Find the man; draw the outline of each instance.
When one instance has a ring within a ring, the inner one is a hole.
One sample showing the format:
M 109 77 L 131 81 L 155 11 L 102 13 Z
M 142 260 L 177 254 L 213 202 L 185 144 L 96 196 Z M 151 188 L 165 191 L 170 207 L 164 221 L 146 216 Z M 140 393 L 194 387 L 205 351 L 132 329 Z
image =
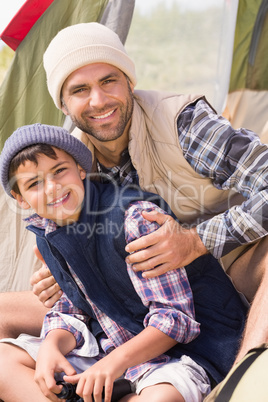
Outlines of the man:
M 243 342 L 237 360 L 243 356 L 249 348 L 267 340 L 268 332 L 266 290 L 268 278 L 267 267 L 267 162 L 268 150 L 266 145 L 261 144 L 257 135 L 244 129 L 234 130 L 226 120 L 216 114 L 203 97 L 161 93 L 150 91 L 133 91 L 136 84 L 135 67 L 118 38 L 112 31 L 97 23 L 74 25 L 60 31 L 50 44 L 44 56 L 44 65 L 47 75 L 48 89 L 57 107 L 70 116 L 73 122 L 82 132 L 76 133 L 91 150 L 94 156 L 93 171 L 99 173 L 101 177 L 113 176 L 123 185 L 130 182 L 140 185 L 142 189 L 160 194 L 169 204 L 182 224 L 178 224 L 171 218 L 158 213 L 153 215 L 144 212 L 144 217 L 161 225 L 159 230 L 128 245 L 126 250 L 131 253 L 126 261 L 134 265 L 134 269 L 145 271 L 142 275 L 150 277 L 188 264 L 199 256 L 209 253 L 221 261 L 225 269 L 231 276 L 236 286 L 252 304 Z M 54 294 L 47 282 L 54 280 L 49 277 L 40 282 L 44 275 L 42 270 L 34 277 L 35 291 L 43 301 Z M 50 299 L 55 301 L 59 294 Z

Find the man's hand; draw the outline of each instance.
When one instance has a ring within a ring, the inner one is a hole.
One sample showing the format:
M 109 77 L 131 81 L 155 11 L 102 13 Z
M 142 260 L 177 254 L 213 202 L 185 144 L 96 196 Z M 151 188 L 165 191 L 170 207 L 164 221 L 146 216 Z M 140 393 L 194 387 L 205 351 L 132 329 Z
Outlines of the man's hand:
M 131 242 L 126 247 L 126 252 L 133 253 L 127 257 L 126 262 L 133 264 L 134 271 L 143 271 L 143 277 L 154 277 L 162 274 L 170 270 L 179 268 L 187 265 L 200 256 L 209 253 L 198 235 L 195 228 L 189 229 L 184 228 L 170 216 L 155 211 L 149 212 L 144 211 L 143 215 L 146 220 L 157 222 L 161 227 L 154 232 Z
M 33 292 L 39 299 L 43 303 L 45 307 L 50 308 L 54 305 L 57 300 L 61 297 L 62 291 L 52 275 L 50 271 L 45 264 L 42 256 L 36 245 L 34 247 L 34 251 L 37 257 L 43 264 L 41 268 L 33 274 L 30 280 L 30 283 L 33 288 Z

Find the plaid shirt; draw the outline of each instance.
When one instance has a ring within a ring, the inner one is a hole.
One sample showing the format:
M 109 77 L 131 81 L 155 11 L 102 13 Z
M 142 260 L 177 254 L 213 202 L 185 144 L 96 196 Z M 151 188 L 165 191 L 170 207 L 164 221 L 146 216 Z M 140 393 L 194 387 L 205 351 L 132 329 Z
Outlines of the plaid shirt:
M 112 181 L 118 184 L 118 185 L 125 186 L 129 184 L 133 184 L 138 185 L 139 183 L 138 176 L 137 172 L 133 166 L 129 155 L 128 148 L 122 152 L 120 161 L 120 165 L 111 168 L 107 168 L 101 164 L 97 160 L 97 169 L 102 183 L 108 183 Z
M 268 152 L 267 146 L 260 143 L 260 139 L 255 133 L 244 129 L 234 130 L 226 119 L 218 115 L 201 99 L 194 105 L 189 106 L 180 114 L 177 125 L 179 141 L 185 158 L 195 171 L 204 177 L 209 177 L 216 188 L 223 190 L 231 189 L 242 194 L 247 199 L 243 204 L 232 208 L 204 222 L 197 225 L 197 231 L 203 243 L 213 256 L 218 259 L 240 245 L 252 242 L 268 234 L 268 196 L 267 192 L 268 182 L 267 168 Z M 115 180 L 123 185 L 130 183 L 138 184 L 138 178 L 137 173 L 131 163 L 127 150 L 122 155 L 123 162 L 121 161 L 120 166 L 110 169 L 106 169 L 99 164 L 99 172 L 106 173 Z M 129 157 L 129 164 L 125 162 Z
M 186 273 L 184 268 L 172 271 L 155 278 L 146 279 L 142 277 L 141 273 L 135 273 L 127 263 L 126 268 L 136 291 L 144 304 L 148 309 L 148 313 L 144 318 L 144 327 L 151 325 L 180 343 L 187 343 L 194 339 L 200 332 L 199 325 L 195 320 L 192 294 Z M 51 330 L 61 328 L 73 333 L 76 339 L 78 348 L 83 346 L 84 339 L 82 333 L 64 321 L 61 314 L 63 313 L 74 316 L 86 323 L 91 319 L 80 310 L 74 307 L 65 293 L 45 317 L 42 333 L 43 338 Z M 105 314 L 88 298 L 83 285 L 77 277 L 73 269 L 69 267 L 74 278 L 80 288 L 84 293 L 107 337 L 100 340 L 102 349 L 106 352 L 112 348 L 118 347 L 133 337 L 131 333 L 120 326 Z M 126 212 L 125 221 L 125 235 L 127 243 L 159 228 L 156 223 L 144 220 L 141 213 L 143 209 L 163 211 L 154 204 L 144 201 L 134 202 Z M 125 374 L 126 378 L 134 381 L 151 368 L 169 361 L 169 356 L 162 355 L 145 363 L 129 368 Z M 27 219 L 33 225 L 44 228 L 46 234 L 56 229 L 57 225 L 53 222 L 40 218 L 37 214 Z M 103 354 L 97 357 L 102 358 Z
M 188 107 L 181 115 L 178 121 L 178 127 L 179 139 L 185 158 L 195 171 L 202 176 L 210 178 L 216 188 L 224 190 L 232 189 L 242 194 L 246 199 L 242 205 L 235 206 L 220 214 L 198 225 L 197 231 L 206 248 L 218 259 L 240 245 L 252 242 L 268 234 L 268 167 L 267 163 L 268 157 L 268 150 L 267 145 L 262 144 L 257 134 L 245 129 L 234 130 L 226 119 L 216 115 L 204 101 L 200 101 L 194 106 Z

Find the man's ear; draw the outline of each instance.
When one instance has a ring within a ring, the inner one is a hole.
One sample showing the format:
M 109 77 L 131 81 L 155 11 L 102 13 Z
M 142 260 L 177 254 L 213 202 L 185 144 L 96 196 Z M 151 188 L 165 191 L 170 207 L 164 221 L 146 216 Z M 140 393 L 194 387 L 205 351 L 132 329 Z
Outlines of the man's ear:
M 11 189 L 11 194 L 16 200 L 20 206 L 21 208 L 26 210 L 31 208 L 30 204 L 23 198 L 23 196 L 17 193 L 12 190 Z
M 62 111 L 66 116 L 69 115 L 68 110 L 66 106 L 62 96 L 61 97 L 61 109 Z
M 85 179 L 86 177 L 86 172 L 78 163 L 78 168 L 80 175 L 81 180 Z
M 63 105 L 62 103 L 61 108 L 62 112 L 67 116 L 68 116 L 68 111 L 64 103 Z

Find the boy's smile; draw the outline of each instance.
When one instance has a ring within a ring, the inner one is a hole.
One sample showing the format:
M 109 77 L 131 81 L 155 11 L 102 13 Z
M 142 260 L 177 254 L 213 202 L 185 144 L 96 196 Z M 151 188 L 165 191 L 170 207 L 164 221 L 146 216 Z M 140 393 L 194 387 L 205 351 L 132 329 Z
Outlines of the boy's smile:
M 71 156 L 64 151 L 53 147 L 57 155 L 57 159 L 52 159 L 45 155 L 41 154 L 37 157 L 38 161 L 37 165 L 29 160 L 19 166 L 16 173 L 16 179 L 21 194 L 19 195 L 14 193 L 13 195 L 24 209 L 32 208 L 39 216 L 52 220 L 62 226 L 77 220 L 79 218 L 84 196 L 84 188 L 82 180 L 86 177 L 86 173 L 75 161 Z

